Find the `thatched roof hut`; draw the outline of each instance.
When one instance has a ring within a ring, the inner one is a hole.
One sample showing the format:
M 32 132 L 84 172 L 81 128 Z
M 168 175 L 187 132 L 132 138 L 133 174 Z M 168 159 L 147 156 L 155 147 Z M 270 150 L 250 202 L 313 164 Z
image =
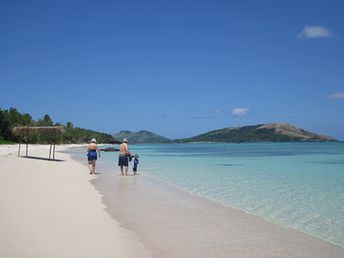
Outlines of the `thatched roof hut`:
M 30 135 L 35 133 L 39 133 L 45 136 L 52 143 L 56 143 L 57 137 L 63 133 L 64 131 L 64 127 L 62 126 L 23 126 L 19 127 L 14 127 L 13 129 L 13 133 L 26 143 Z
M 45 132 L 52 133 L 50 132 L 56 133 L 60 133 L 64 132 L 64 127 L 62 126 L 22 126 L 20 127 L 14 127 L 13 130 L 14 133 L 20 133 L 18 134 L 29 132 Z
M 20 142 L 25 142 L 26 146 L 26 157 L 28 157 L 28 147 L 29 137 L 33 134 L 38 133 L 44 136 L 46 140 L 50 143 L 49 157 L 49 161 L 51 159 L 51 155 L 53 156 L 53 160 L 55 160 L 55 144 L 56 144 L 58 140 L 60 135 L 64 132 L 64 127 L 62 126 L 23 126 L 21 127 L 17 127 L 13 128 L 13 133 L 20 138 Z M 21 143 L 19 144 L 18 155 L 19 157 L 20 155 Z

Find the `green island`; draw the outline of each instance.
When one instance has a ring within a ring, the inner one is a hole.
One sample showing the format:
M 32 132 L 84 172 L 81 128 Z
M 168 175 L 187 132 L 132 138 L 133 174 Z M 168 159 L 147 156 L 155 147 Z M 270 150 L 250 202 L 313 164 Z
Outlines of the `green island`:
M 121 131 L 117 133 L 113 134 L 113 137 L 117 139 L 127 138 L 128 139 L 130 143 L 136 144 L 143 143 L 153 143 L 151 144 L 158 143 L 169 143 L 173 142 L 169 139 L 165 137 L 146 130 L 142 130 L 138 132 L 125 131 Z
M 179 139 L 173 141 L 177 143 L 200 142 L 238 142 L 236 143 L 245 142 L 295 142 L 299 141 L 302 142 L 323 141 L 327 142 L 332 141 L 337 141 L 333 137 L 312 133 L 287 123 L 271 123 L 267 124 L 263 124 L 247 126 L 235 127 L 230 127 L 212 131 L 189 138 Z

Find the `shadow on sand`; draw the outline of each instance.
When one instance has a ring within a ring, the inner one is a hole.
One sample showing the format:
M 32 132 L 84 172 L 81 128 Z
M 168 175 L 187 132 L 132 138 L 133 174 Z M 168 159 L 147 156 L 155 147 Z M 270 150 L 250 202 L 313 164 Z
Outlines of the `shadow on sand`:
M 30 156 L 19 156 L 22 158 L 34 159 L 39 160 L 49 161 L 58 162 L 63 162 L 66 160 L 56 159 L 52 159 L 40 157 Z

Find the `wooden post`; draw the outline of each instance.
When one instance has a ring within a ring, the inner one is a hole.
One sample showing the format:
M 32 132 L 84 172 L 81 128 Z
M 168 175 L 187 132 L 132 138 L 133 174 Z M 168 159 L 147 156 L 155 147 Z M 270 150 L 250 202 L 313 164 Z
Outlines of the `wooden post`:
M 52 144 L 50 144 L 49 157 L 49 161 L 51 158 L 51 154 L 52 148 Z
M 26 157 L 28 157 L 28 143 L 26 143 Z
M 55 160 L 55 143 L 53 146 L 53 160 Z
M 20 157 L 21 143 L 19 143 L 18 157 Z

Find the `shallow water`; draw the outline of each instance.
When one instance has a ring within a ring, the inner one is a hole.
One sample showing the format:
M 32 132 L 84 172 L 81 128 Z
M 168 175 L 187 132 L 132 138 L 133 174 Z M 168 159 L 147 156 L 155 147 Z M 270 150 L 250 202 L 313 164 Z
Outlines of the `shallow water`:
M 252 214 L 260 216 L 268 220 L 291 227 L 344 247 L 344 142 L 335 143 L 250 143 L 238 144 L 222 143 L 186 144 L 130 145 L 131 151 L 140 154 L 141 167 L 139 167 L 139 172 L 156 178 L 169 184 L 234 208 L 238 208 Z M 116 167 L 117 153 L 103 153 L 102 157 L 105 166 L 112 170 Z

